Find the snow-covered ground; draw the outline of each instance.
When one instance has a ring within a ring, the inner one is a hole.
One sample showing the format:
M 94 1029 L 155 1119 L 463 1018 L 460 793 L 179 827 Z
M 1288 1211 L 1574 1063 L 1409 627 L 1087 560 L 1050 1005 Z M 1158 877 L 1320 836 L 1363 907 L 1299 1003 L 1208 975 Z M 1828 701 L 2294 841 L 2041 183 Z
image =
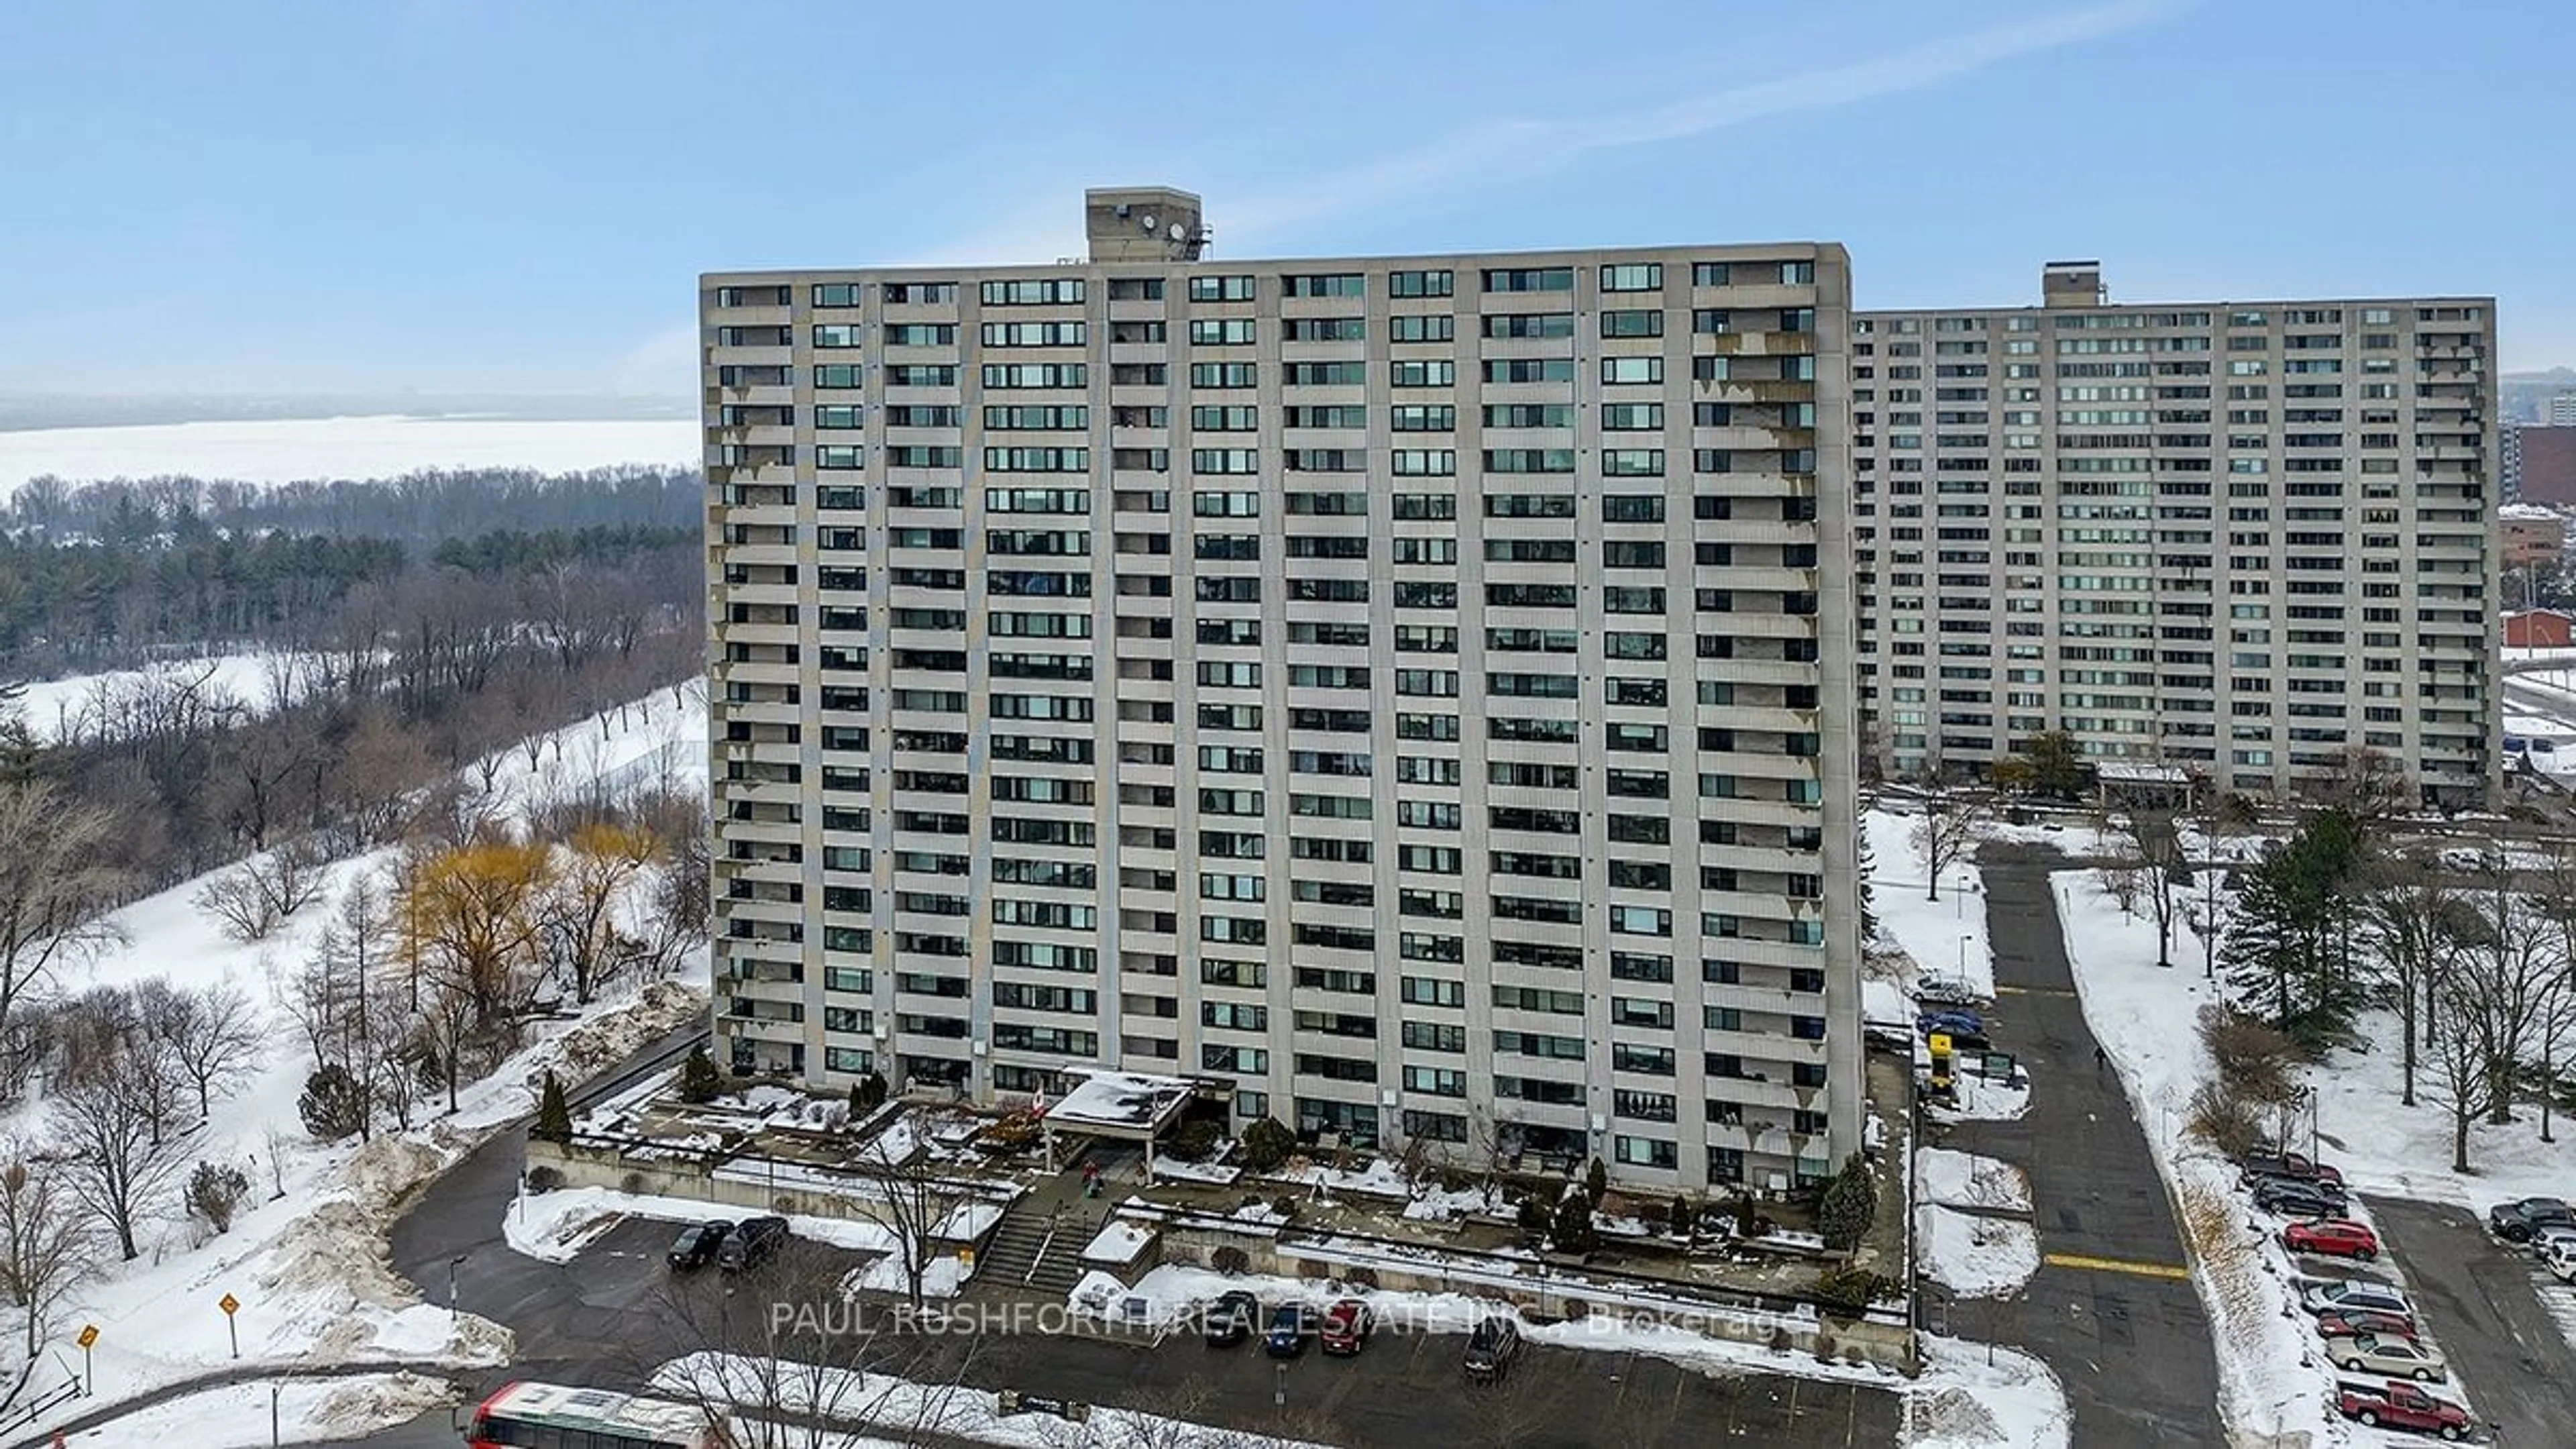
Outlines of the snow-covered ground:
M 424 1103 L 421 1127 L 364 1144 L 320 1144 L 304 1132 L 296 1106 L 310 1065 L 308 1049 L 272 989 L 276 976 L 295 970 L 352 881 L 391 862 L 382 852 L 332 866 L 324 899 L 298 913 L 266 942 L 233 942 L 191 901 L 201 882 L 189 882 L 115 912 L 125 942 L 94 961 L 57 973 L 66 992 L 160 976 L 188 988 L 232 981 L 264 1016 L 262 1049 L 238 1092 L 216 1103 L 192 1157 L 241 1164 L 256 1189 L 229 1233 L 202 1242 L 162 1193 L 138 1234 L 141 1258 L 84 1287 L 51 1322 L 61 1351 L 84 1323 L 96 1323 L 95 1396 L 56 1409 L 53 1422 L 232 1363 L 222 1296 L 236 1297 L 241 1361 L 285 1365 L 378 1361 L 426 1368 L 505 1361 L 510 1336 L 486 1321 L 427 1306 L 387 1268 L 382 1235 L 405 1195 L 496 1128 L 533 1108 L 533 1085 L 550 1066 L 586 1075 L 703 1009 L 703 952 L 689 966 L 697 984 L 632 983 L 604 996 L 581 1018 L 539 1024 L 522 1052 L 462 1095 L 456 1115 Z M 514 750 L 496 783 L 515 802 L 661 756 L 674 732 L 703 734 L 703 693 L 660 691 L 651 700 L 569 727 L 535 770 Z M 703 771 L 703 756 L 683 753 L 674 769 Z M 20 1110 L 33 1127 L 38 1107 Z
M 1998 1160 L 1951 1149 L 1926 1147 L 1917 1152 L 1915 1162 L 1919 1197 L 1924 1201 L 1956 1207 L 2027 1213 L 2033 1209 L 2028 1177 L 2019 1168 Z
M 1978 997 L 1992 996 L 1993 977 L 1982 883 L 1972 858 L 1946 863 L 1938 900 L 1927 899 L 1929 875 L 1913 834 L 1922 817 L 1880 809 L 1863 816 L 1872 855 L 1871 902 L 1877 921 L 1880 946 L 1901 949 L 1911 957 L 1921 975 L 1963 978 Z
M 280 1442 L 337 1444 L 407 1422 L 452 1400 L 452 1391 L 440 1380 L 410 1372 L 241 1384 L 185 1395 L 124 1417 L 110 1425 L 64 1436 L 66 1445 L 115 1449 L 162 1444 L 198 1449 L 254 1449 Z
M 748 1217 L 753 1210 L 695 1199 L 632 1194 L 586 1186 L 524 1196 L 504 1215 L 503 1237 L 515 1251 L 550 1262 L 568 1262 L 623 1218 L 641 1218 L 677 1224 Z M 894 1230 L 866 1219 L 794 1215 L 788 1218 L 792 1235 L 848 1250 L 879 1255 L 841 1286 L 850 1291 L 904 1292 L 908 1286 Z M 967 1278 L 961 1262 L 951 1254 L 927 1260 L 922 1291 L 927 1295 L 944 1297 L 958 1294 Z
M 1583 1350 L 1648 1354 L 1698 1372 L 1726 1378 L 1749 1370 L 1870 1385 L 1905 1396 L 1909 1429 L 1900 1442 L 1918 1449 L 2063 1449 L 2069 1442 L 2064 1392 L 2052 1373 L 2034 1357 L 1996 1348 L 1989 1368 L 1987 1346 L 1924 1334 L 1925 1372 L 1914 1381 L 1870 1366 L 1816 1360 L 1814 1356 L 1712 1337 L 1679 1326 L 1597 1313 L 1585 1318 L 1522 1328 L 1530 1341 Z M 1278 1276 L 1231 1274 L 1169 1263 L 1148 1272 L 1130 1288 L 1105 1272 L 1091 1272 L 1068 1296 L 1075 1310 L 1138 1326 L 1180 1326 L 1222 1292 L 1252 1291 L 1266 1303 L 1299 1300 L 1319 1306 L 1341 1297 L 1357 1297 L 1370 1304 L 1378 1332 L 1465 1333 L 1485 1317 L 1512 1311 L 1507 1304 L 1458 1292 L 1430 1293 L 1344 1287 Z
M 567 472 L 628 463 L 694 464 L 702 456 L 703 436 L 693 420 L 526 421 L 485 418 L 378 416 L 303 420 L 216 421 L 176 424 L 0 431 L 0 497 L 32 478 L 50 474 L 77 481 L 174 475 L 264 483 L 320 479 L 381 479 L 421 470 L 508 467 Z
M 2052 875 L 2065 941 L 2088 1024 L 2118 1073 L 2174 1202 L 2215 1344 L 2223 1417 L 2240 1436 L 2307 1433 L 2311 1445 L 2380 1445 L 2414 1441 L 2349 1423 L 2333 1410 L 2329 1396 L 2335 1378 L 2308 1317 L 2295 1307 L 2303 1267 L 2277 1240 L 2282 1221 L 2256 1212 L 2238 1190 L 2239 1171 L 2212 1146 L 2187 1132 L 2190 1096 L 2215 1071 L 2196 1029 L 2199 1010 L 2220 999 L 2218 987 L 2190 965 L 2201 953 L 2186 927 L 2177 927 L 2173 968 L 2157 967 L 2153 922 L 2121 911 L 2102 886 L 2098 873 L 2069 871 Z M 2325 1151 L 2356 1187 L 2370 1189 L 2374 1162 L 2388 1150 L 2379 1139 L 2397 1137 L 2386 1100 L 2366 1130 L 2350 1118 L 2355 1138 Z M 2357 1197 L 2353 1215 L 2368 1220 Z M 2440 1322 L 2428 1325 L 2438 1341 Z
M 294 680 L 295 656 L 253 652 L 171 660 L 142 669 L 119 670 L 26 683 L 19 700 L 22 719 L 39 740 L 50 741 L 97 727 L 84 721 L 94 713 L 103 690 L 112 693 L 159 678 L 172 678 L 202 687 L 208 697 L 219 695 L 253 714 L 266 713 L 275 697 L 272 679 L 283 669 L 290 689 L 302 695 Z
M 1915 1219 L 1918 1260 L 1923 1273 L 1959 1297 L 2003 1297 L 2018 1291 L 2039 1268 L 2040 1252 L 2034 1225 L 2023 1219 L 1965 1212 L 1926 1201 L 1917 1206 Z

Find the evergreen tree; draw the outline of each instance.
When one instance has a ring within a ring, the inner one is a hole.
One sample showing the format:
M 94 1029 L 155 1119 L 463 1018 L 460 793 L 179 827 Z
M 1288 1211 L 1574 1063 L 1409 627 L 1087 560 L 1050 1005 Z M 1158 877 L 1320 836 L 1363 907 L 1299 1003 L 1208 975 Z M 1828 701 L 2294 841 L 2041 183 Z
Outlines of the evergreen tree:
M 1607 1188 L 1607 1171 L 1605 1163 L 1596 1156 L 1590 1162 L 1586 1170 L 1584 1181 L 1584 1189 L 1593 1207 L 1597 1209 L 1605 1196 Z
M 1556 1252 L 1574 1254 L 1589 1252 L 1597 1243 L 1591 1199 L 1582 1191 L 1568 1191 L 1557 1205 L 1551 1227 L 1551 1239 Z
M 711 1101 L 722 1091 L 722 1079 L 704 1044 L 693 1049 L 685 1061 L 679 1079 L 679 1093 L 684 1102 L 699 1104 Z
M 573 1124 L 567 1096 L 559 1078 L 549 1069 L 544 1080 L 535 1121 L 529 1134 L 536 1139 L 560 1143 L 568 1142 L 572 1134 Z
M 1861 1153 L 1853 1153 L 1826 1187 L 1818 1208 L 1819 1228 L 1827 1248 L 1846 1252 L 1857 1245 L 1870 1228 L 1874 1219 L 1877 1193 L 1876 1184 Z
M 2348 812 L 2333 808 L 2310 817 L 2292 839 L 2243 873 L 2244 886 L 2220 954 L 2230 992 L 2239 1007 L 2315 1050 L 2343 1037 L 2368 994 L 2355 974 L 2354 897 L 2365 852 L 2358 823 Z

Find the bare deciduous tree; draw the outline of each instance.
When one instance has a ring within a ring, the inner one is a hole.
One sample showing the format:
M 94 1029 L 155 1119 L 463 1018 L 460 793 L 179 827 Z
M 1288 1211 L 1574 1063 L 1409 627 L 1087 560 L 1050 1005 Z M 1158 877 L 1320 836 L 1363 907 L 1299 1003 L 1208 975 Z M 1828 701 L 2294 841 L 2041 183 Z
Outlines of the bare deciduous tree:
M 50 1100 L 52 1137 L 65 1158 L 67 1189 L 112 1233 L 121 1257 L 129 1262 L 139 1256 L 137 1226 L 156 1209 L 189 1159 L 181 1136 L 162 1132 L 163 1105 L 155 1081 L 159 1076 L 148 1051 L 128 1051 L 88 1063 L 58 1079 Z
M 2455 928 L 2462 905 L 2435 863 L 2417 857 L 2389 856 L 2372 864 L 2371 882 L 2361 899 L 2361 926 L 2367 946 L 2392 990 L 2401 1025 L 2401 1105 L 2416 1105 L 2420 1045 L 2429 1033 L 2423 1004 L 2431 983 L 2438 979 L 2459 943 Z
M 1938 900 L 1941 874 L 1974 849 L 1990 829 L 1994 815 L 1989 800 L 1938 784 L 1926 787 L 1922 799 L 1923 815 L 1912 832 L 1912 841 L 1927 870 L 1927 900 Z
M 195 1090 L 201 1119 L 210 1114 L 212 1100 L 229 1094 L 249 1070 L 264 1039 L 263 1020 L 247 994 L 228 980 L 194 991 L 178 990 L 168 1010 L 148 1019 L 180 1073 Z
M 2140 807 L 2111 818 L 2109 836 L 2127 866 L 2137 872 L 2138 894 L 2158 932 L 2157 966 L 2170 968 L 2172 931 L 2179 917 L 2180 888 L 2177 877 L 2184 877 L 2189 867 L 2176 818 L 2169 811 Z
M 45 1159 L 34 1142 L 15 1136 L 0 1140 L 0 1290 L 23 1315 L 25 1354 L 36 1356 L 57 1307 L 97 1269 L 97 1244 L 90 1220 L 71 1196 L 61 1164 Z
M 4 1032 L 24 998 L 45 983 L 56 968 L 88 960 L 124 937 L 103 914 L 123 890 L 127 877 L 110 863 L 117 825 L 111 811 L 77 801 L 49 778 L 17 776 L 0 779 L 0 897 L 0 1030 Z

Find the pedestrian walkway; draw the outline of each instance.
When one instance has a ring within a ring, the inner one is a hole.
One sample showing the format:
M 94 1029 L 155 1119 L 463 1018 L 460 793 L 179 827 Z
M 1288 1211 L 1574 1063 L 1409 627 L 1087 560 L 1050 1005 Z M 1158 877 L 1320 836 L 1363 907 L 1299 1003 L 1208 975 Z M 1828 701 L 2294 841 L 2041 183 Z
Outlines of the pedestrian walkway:
M 2019 1301 L 1982 1316 L 1972 1307 L 1956 1329 L 1991 1332 L 2040 1356 L 2066 1385 L 2077 1445 L 2221 1444 L 2213 1347 L 2168 1196 L 2115 1074 L 2105 1070 L 2076 993 L 2048 874 L 2072 864 L 2050 850 L 1987 845 L 1981 853 L 1999 1002 L 1987 1029 L 1998 1050 L 2013 1052 L 2032 1077 L 2032 1107 L 2016 1122 L 1966 1122 L 1940 1132 L 1933 1142 L 2020 1165 L 2030 1177 L 2043 1262 Z

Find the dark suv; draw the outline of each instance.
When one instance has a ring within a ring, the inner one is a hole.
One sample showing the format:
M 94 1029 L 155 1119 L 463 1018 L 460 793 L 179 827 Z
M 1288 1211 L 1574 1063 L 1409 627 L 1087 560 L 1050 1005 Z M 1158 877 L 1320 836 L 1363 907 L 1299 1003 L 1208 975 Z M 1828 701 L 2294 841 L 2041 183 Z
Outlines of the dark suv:
M 1219 1295 L 1209 1308 L 1203 1322 L 1203 1333 L 1206 1343 L 1213 1347 L 1230 1347 L 1252 1337 L 1259 1320 L 1260 1304 L 1252 1292 L 1233 1290 Z
M 2541 1228 L 2576 1224 L 2576 1216 L 2565 1202 L 2555 1198 L 2533 1197 L 2491 1207 L 2488 1216 L 2490 1229 L 2505 1242 L 2526 1242 Z
M 733 1226 L 729 1221 L 712 1220 L 683 1227 L 668 1252 L 667 1259 L 672 1270 L 685 1272 L 706 1266 L 716 1259 L 724 1242 L 731 1234 Z
M 2344 1185 L 2340 1170 L 2329 1164 L 2313 1160 L 2300 1153 L 2258 1148 L 2241 1159 L 2240 1166 L 2246 1178 L 2273 1177 L 2312 1180 L 2333 1184 L 2338 1189 Z
M 1465 1375 L 1471 1382 L 1490 1383 L 1498 1381 L 1505 1375 L 1518 1351 L 1521 1340 L 1517 1324 L 1511 1317 L 1493 1316 L 1480 1321 L 1471 1334 L 1464 1358 Z
M 765 1216 L 745 1220 L 721 1243 L 717 1255 L 717 1266 L 724 1272 L 747 1271 L 775 1256 L 789 1239 L 789 1225 L 785 1217 Z

